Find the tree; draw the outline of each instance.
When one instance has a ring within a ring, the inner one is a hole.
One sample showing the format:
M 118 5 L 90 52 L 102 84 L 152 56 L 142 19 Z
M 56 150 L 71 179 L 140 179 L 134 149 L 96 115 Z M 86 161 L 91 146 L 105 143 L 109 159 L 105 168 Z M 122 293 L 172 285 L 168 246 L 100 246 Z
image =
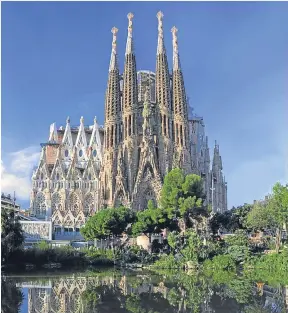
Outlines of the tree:
M 1 251 L 3 264 L 7 263 L 9 258 L 13 252 L 21 247 L 24 241 L 24 237 L 20 222 L 18 217 L 15 217 L 14 211 L 10 211 L 3 209 L 1 211 Z
M 213 215 L 210 220 L 210 227 L 212 231 L 213 234 L 217 234 L 218 230 L 222 228 L 228 230 L 230 227 L 231 220 L 232 216 L 231 211 L 227 211 L 223 213 L 220 213 L 218 212 Z
M 274 222 L 276 226 L 276 251 L 278 254 L 281 244 L 282 232 L 284 225 L 287 227 L 288 219 L 288 185 L 283 186 L 279 183 L 276 183 L 273 188 L 271 197 L 268 200 L 267 206 L 270 216 L 274 218 Z
M 275 220 L 271 211 L 266 204 L 261 203 L 257 203 L 253 205 L 252 210 L 248 213 L 245 224 L 247 228 L 252 230 L 255 231 L 263 231 L 267 229 L 268 228 L 272 229 L 275 225 Z
M 225 241 L 227 245 L 227 253 L 233 258 L 235 262 L 239 263 L 242 262 L 248 258 L 250 254 L 250 250 L 249 239 L 245 231 L 240 229 L 236 231 L 234 235 L 228 237 Z
M 227 225 L 227 230 L 234 232 L 235 230 L 240 229 L 246 229 L 246 225 L 245 224 L 248 213 L 251 211 L 252 207 L 252 205 L 248 204 L 244 203 L 246 204 L 237 207 L 233 207 L 230 212 L 231 216 L 230 222 Z
M 247 227 L 254 230 L 263 230 L 268 229 L 273 230 L 276 234 L 276 251 L 278 254 L 281 244 L 282 230 L 284 226 L 288 224 L 288 185 L 284 186 L 277 182 L 273 187 L 271 195 L 266 202 L 262 203 L 256 203 L 251 210 L 247 216 L 246 223 Z
M 103 239 L 107 238 L 111 236 L 118 236 L 127 230 L 127 228 L 135 219 L 135 214 L 129 209 L 122 206 L 121 207 L 104 209 L 101 210 L 91 217 L 89 219 L 83 228 L 81 228 L 81 233 L 86 240 L 91 240 L 96 238 L 99 239 Z
M 161 209 L 157 208 L 154 207 L 153 203 L 150 199 L 148 203 L 148 208 L 142 211 L 137 212 L 136 218 L 136 222 L 132 225 L 132 234 L 135 236 L 142 235 L 140 234 L 145 234 L 149 239 L 150 241 L 150 234 L 155 233 L 159 233 L 164 229 L 169 226 L 170 226 L 171 222 L 165 211 Z
M 4 313 L 12 313 L 19 312 L 24 296 L 20 288 L 17 288 L 15 282 L 14 282 L 10 279 L 6 277 L 1 277 L 1 312 Z
M 168 218 L 171 220 L 178 218 L 183 218 L 186 227 L 192 227 L 193 222 L 202 220 L 202 216 L 208 216 L 208 210 L 203 204 L 205 197 L 203 190 L 203 184 L 202 180 L 200 176 L 194 174 L 190 174 L 185 176 L 183 170 L 177 168 L 170 171 L 165 177 L 164 182 L 161 193 L 161 200 L 160 198 L 161 209 L 166 213 Z

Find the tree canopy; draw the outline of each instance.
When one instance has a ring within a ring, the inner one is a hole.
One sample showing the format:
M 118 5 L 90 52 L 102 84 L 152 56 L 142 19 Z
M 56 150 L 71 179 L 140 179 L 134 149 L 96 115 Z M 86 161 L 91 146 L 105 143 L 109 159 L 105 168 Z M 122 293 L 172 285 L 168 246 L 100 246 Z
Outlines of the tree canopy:
M 202 216 L 208 216 L 208 211 L 203 203 L 205 199 L 205 195 L 203 191 L 203 183 L 201 177 L 197 175 L 193 174 L 189 174 L 185 176 L 183 170 L 177 168 L 170 171 L 165 177 L 164 182 L 161 193 L 160 204 L 161 209 L 166 213 L 169 219 L 179 218 L 183 218 L 185 222 L 186 226 L 190 226 L 191 220 L 194 219 L 198 219 Z
M 3 263 L 5 263 L 11 254 L 17 249 L 21 247 L 24 241 L 24 238 L 23 231 L 19 222 L 19 220 L 15 215 L 14 211 L 10 211 L 3 209 L 1 211 L 1 251 Z
M 102 239 L 106 238 L 110 236 L 117 236 L 125 232 L 129 224 L 135 221 L 135 215 L 133 211 L 129 209 L 122 206 L 117 208 L 109 208 L 101 210 L 91 217 L 88 220 L 83 228 L 81 228 L 81 232 L 86 240 L 91 240 L 96 238 L 98 239 Z

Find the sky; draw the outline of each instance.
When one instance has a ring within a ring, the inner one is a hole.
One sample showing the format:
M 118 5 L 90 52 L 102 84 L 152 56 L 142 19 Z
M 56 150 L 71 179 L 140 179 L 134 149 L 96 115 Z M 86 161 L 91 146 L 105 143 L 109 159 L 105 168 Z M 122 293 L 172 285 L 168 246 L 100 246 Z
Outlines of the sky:
M 203 116 L 212 156 L 215 139 L 220 146 L 224 172 L 228 185 L 228 208 L 264 198 L 276 181 L 288 183 L 288 107 L 287 103 L 288 65 L 288 2 L 2 2 L 2 84 L 1 89 L 2 121 L 2 133 L 1 184 L 2 192 L 16 192 L 17 201 L 25 208 L 29 206 L 32 169 L 39 163 L 40 143 L 48 141 L 50 123 L 56 122 L 56 126 L 65 125 L 66 118 L 70 115 L 71 125 L 79 125 L 80 116 L 84 117 L 85 124 L 92 125 L 95 114 L 102 125 L 104 118 L 104 102 L 112 40 L 111 28 L 115 26 L 119 29 L 117 40 L 120 70 L 123 71 L 128 20 L 127 13 L 134 12 L 133 31 L 137 70 L 144 69 L 155 71 L 157 39 L 157 13 L 160 9 L 164 14 L 164 36 L 170 69 L 172 65 L 172 41 L 171 28 L 175 25 L 178 29 L 179 52 L 184 76 L 186 91 L 195 112 Z

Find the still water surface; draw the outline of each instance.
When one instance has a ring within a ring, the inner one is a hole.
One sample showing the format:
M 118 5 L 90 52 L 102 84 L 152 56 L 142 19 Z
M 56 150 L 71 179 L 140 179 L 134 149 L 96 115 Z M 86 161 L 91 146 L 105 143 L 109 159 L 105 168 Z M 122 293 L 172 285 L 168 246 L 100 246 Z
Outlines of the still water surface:
M 126 312 L 141 313 L 171 312 L 228 313 L 255 313 L 286 312 L 288 305 L 288 286 L 271 286 L 234 274 L 225 272 L 226 277 L 222 274 L 217 276 L 217 272 L 211 277 L 184 272 L 161 271 L 157 273 L 144 271 L 123 271 L 111 269 L 105 269 L 73 273 L 45 273 L 3 276 L 1 292 L 3 313 L 76 313 L 109 312 L 122 313 Z

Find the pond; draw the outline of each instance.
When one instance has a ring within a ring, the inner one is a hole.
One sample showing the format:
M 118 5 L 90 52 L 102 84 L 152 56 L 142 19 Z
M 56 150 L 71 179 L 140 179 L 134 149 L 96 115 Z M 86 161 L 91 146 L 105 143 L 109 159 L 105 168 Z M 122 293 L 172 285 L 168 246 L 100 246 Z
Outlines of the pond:
M 276 285 L 272 286 L 261 282 L 256 282 L 242 275 L 226 272 L 208 276 L 203 274 L 196 274 L 191 272 L 171 271 L 164 271 L 152 272 L 141 270 L 94 269 L 81 272 L 59 272 L 19 274 L 2 276 L 2 284 L 1 293 L 3 313 L 41 313 L 76 313 L 105 312 L 121 313 L 127 312 L 139 313 L 174 312 L 237 313 L 255 313 L 286 312 L 288 305 L 288 286 Z

